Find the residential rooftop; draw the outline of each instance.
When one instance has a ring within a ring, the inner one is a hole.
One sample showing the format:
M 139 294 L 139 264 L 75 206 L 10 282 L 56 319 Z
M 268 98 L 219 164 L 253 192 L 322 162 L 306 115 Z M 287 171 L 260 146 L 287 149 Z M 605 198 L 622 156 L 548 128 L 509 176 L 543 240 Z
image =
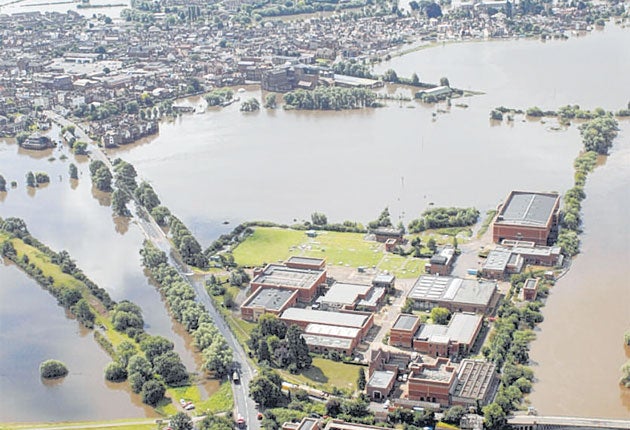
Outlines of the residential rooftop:
M 534 226 L 545 227 L 552 216 L 560 198 L 558 194 L 550 193 L 540 193 L 516 191 L 512 191 L 500 211 L 495 222 L 503 224 L 515 224 L 527 226 Z
M 258 290 L 244 302 L 242 306 L 247 307 L 262 307 L 271 310 L 279 311 L 296 292 L 291 290 L 287 290 L 274 288 L 262 288 Z

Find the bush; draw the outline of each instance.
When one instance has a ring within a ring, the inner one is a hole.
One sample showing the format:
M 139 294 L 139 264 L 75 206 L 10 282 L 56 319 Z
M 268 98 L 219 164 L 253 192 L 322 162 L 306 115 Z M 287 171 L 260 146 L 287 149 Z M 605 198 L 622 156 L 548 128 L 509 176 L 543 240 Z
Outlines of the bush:
M 121 382 L 127 379 L 127 371 L 125 367 L 120 363 L 116 362 L 112 362 L 105 368 L 105 376 L 106 380 L 113 382 Z
M 60 361 L 56 360 L 47 360 L 42 362 L 39 368 L 41 377 L 47 379 L 52 379 L 64 377 L 68 374 L 68 370 L 64 363 Z
M 165 391 L 165 387 L 159 382 L 155 380 L 146 381 L 142 387 L 141 395 L 143 404 L 144 403 L 152 406 L 156 406 L 164 397 Z

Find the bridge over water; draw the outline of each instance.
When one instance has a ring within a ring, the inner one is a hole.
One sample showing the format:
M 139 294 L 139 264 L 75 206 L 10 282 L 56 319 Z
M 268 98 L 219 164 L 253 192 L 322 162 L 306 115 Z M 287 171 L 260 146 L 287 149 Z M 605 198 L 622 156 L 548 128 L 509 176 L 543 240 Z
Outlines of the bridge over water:
M 508 423 L 513 430 L 552 430 L 571 429 L 594 430 L 608 429 L 615 430 L 630 430 L 630 420 L 620 420 L 592 418 L 566 417 L 538 416 L 525 415 L 513 417 L 508 419 Z

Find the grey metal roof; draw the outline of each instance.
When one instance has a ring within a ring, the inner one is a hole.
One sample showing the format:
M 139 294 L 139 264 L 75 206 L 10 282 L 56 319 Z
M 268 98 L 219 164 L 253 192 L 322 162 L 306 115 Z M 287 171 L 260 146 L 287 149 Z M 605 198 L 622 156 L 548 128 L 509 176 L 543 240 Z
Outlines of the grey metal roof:
M 556 194 L 546 193 L 537 193 L 513 191 L 508 198 L 500 212 L 496 222 L 502 223 L 534 226 L 546 226 L 547 222 L 552 214 L 557 201 L 560 197 Z
M 252 283 L 258 283 L 273 286 L 284 286 L 298 288 L 310 288 L 317 280 L 323 272 L 322 270 L 314 270 L 291 268 L 281 265 L 271 264 L 266 267 L 263 272 L 252 281 Z
M 281 314 L 281 319 L 285 320 L 300 321 L 319 324 L 332 325 L 336 325 L 344 327 L 349 327 L 362 328 L 367 320 L 368 319 L 368 315 L 354 313 L 338 312 L 330 312 L 317 310 L 297 308 L 289 308 Z
M 395 277 L 394 275 L 386 274 L 379 274 L 374 278 L 372 282 L 375 283 L 386 283 L 390 284 L 394 282 L 395 281 Z
M 291 256 L 287 261 L 287 262 L 292 263 L 303 264 L 318 265 L 323 264 L 325 260 L 321 258 L 308 257 L 296 256 Z
M 419 317 L 415 315 L 401 314 L 393 325 L 392 329 L 405 330 L 411 330 L 419 319 Z
M 261 306 L 266 309 L 275 310 L 280 310 L 295 292 L 294 290 L 287 290 L 272 288 L 261 288 L 242 305 L 246 307 L 254 307 Z
M 344 305 L 349 305 L 353 304 L 358 300 L 359 296 L 367 294 L 373 287 L 370 285 L 366 285 L 346 283 L 338 283 L 333 284 L 325 295 L 317 300 L 323 303 L 328 303 Z
M 511 251 L 506 250 L 502 249 L 497 249 L 490 251 L 483 265 L 483 269 L 486 270 L 504 271 L 512 254 Z
M 387 388 L 391 382 L 397 375 L 392 371 L 384 371 L 376 370 L 372 375 L 368 383 L 368 387 L 381 388 Z
M 493 295 L 496 288 L 496 282 L 488 281 L 480 281 L 442 276 L 424 275 L 419 277 L 410 292 L 408 297 L 414 300 L 436 302 L 450 302 L 472 304 L 488 305 Z
M 307 345 L 328 348 L 332 348 L 349 349 L 352 345 L 352 339 L 318 335 L 306 334 L 301 335 L 305 341 Z
M 495 365 L 491 363 L 479 360 L 463 359 L 458 371 L 458 383 L 453 396 L 477 399 L 483 399 L 488 389 L 490 388 L 495 377 Z
M 448 325 L 426 324 L 421 327 L 416 336 L 417 339 L 428 340 L 443 343 L 451 341 L 459 343 L 471 344 L 474 340 L 474 336 L 477 331 L 478 326 L 482 323 L 482 316 L 476 314 L 455 312 Z

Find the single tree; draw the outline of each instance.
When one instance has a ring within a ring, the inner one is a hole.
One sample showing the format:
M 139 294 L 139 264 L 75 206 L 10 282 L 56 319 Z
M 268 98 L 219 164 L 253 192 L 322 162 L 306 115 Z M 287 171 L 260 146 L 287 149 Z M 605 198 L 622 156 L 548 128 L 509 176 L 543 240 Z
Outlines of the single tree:
M 186 413 L 182 412 L 178 412 L 178 413 L 171 417 L 169 421 L 170 427 L 173 430 L 190 430 L 194 429 L 192 420 Z
M 72 162 L 69 166 L 69 174 L 71 179 L 78 179 L 78 171 L 77 166 L 73 163 Z
M 5 192 L 6 190 L 6 181 L 3 175 L 0 174 L 0 192 Z
M 28 171 L 26 175 L 26 182 L 28 187 L 36 187 L 37 185 L 35 180 L 35 176 L 32 171 Z
M 60 361 L 56 360 L 47 360 L 42 362 L 39 368 L 40 372 L 40 376 L 45 379 L 51 379 L 64 377 L 68 374 L 68 370 L 64 363 Z

